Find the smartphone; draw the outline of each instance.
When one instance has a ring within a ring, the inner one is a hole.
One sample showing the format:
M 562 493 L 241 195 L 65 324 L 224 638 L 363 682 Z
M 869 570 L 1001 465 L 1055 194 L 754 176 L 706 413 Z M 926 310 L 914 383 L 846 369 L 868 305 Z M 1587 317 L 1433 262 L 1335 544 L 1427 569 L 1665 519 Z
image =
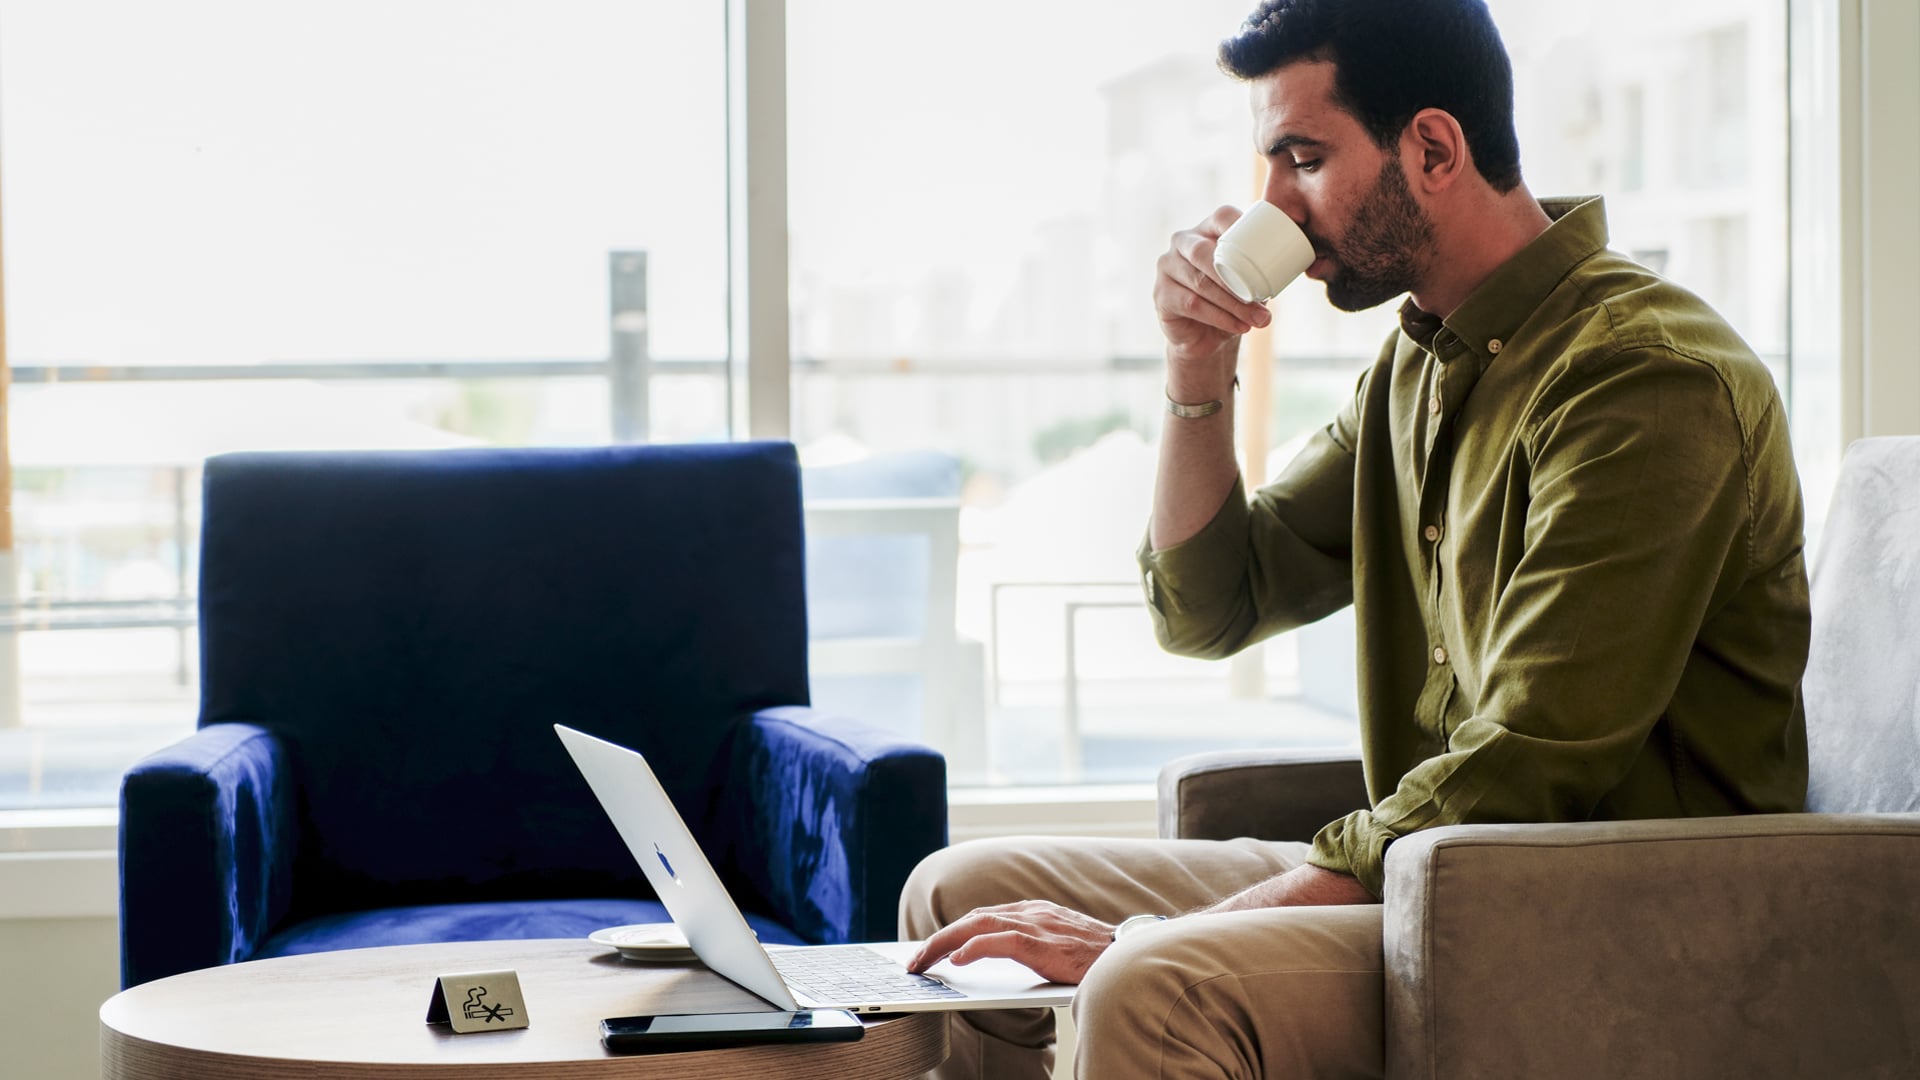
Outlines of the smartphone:
M 613 1053 L 636 1053 L 712 1049 L 756 1044 L 853 1041 L 864 1035 L 863 1023 L 848 1010 L 825 1009 L 817 1010 L 621 1017 L 601 1020 L 602 1044 Z

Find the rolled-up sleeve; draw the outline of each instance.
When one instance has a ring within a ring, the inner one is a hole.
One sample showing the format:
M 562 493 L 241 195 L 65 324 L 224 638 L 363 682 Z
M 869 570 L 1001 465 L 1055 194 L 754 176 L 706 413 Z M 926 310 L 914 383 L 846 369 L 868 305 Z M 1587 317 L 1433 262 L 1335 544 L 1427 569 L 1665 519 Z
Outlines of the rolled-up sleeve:
M 1258 490 L 1250 504 L 1239 479 L 1214 517 L 1192 538 L 1156 551 L 1144 537 L 1136 553 L 1155 632 L 1162 647 L 1179 655 L 1220 659 L 1273 635 L 1323 617 L 1351 602 L 1355 407 L 1351 401 L 1334 422 L 1315 434 L 1275 482 Z
M 1645 349 L 1599 359 L 1556 400 L 1542 402 L 1521 433 L 1528 496 L 1522 556 L 1496 588 L 1479 685 L 1469 714 L 1445 734 L 1446 750 L 1413 767 L 1378 805 L 1330 824 L 1315 837 L 1311 863 L 1353 875 L 1378 896 L 1382 886 L 1384 853 L 1392 838 L 1447 823 L 1584 821 L 1606 794 L 1622 781 L 1673 698 L 1704 620 L 1742 581 L 1751 563 L 1750 450 L 1728 389 L 1714 366 L 1662 349 Z

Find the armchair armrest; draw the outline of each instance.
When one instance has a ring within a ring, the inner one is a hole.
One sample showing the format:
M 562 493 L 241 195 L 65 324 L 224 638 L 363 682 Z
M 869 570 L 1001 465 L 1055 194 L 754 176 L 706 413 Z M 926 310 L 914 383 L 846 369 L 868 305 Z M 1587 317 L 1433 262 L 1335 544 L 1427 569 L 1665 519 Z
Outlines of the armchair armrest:
M 809 940 L 825 944 L 896 938 L 899 896 L 907 876 L 920 860 L 948 842 L 945 759 L 937 752 L 862 722 L 801 707 L 780 707 L 759 712 L 742 727 L 733 752 L 734 778 L 746 816 L 728 843 L 751 850 L 727 856 L 735 874 L 749 882 L 780 920 Z
M 215 723 L 137 762 L 124 776 L 121 790 L 119 840 L 122 982 L 129 987 L 170 974 L 247 959 L 288 909 L 297 837 L 286 749 L 275 735 L 251 723 Z
M 1286 748 L 1225 751 L 1192 755 L 1171 761 L 1160 771 L 1157 804 L 1161 838 L 1224 839 L 1251 837 L 1260 839 L 1309 841 L 1325 824 L 1370 805 L 1358 751 Z
M 1920 815 L 1785 815 L 1572 824 L 1440 827 L 1394 840 L 1386 859 L 1384 927 L 1388 1077 L 1476 1077 L 1871 1076 L 1914 1075 L 1920 1061 L 1920 926 Z

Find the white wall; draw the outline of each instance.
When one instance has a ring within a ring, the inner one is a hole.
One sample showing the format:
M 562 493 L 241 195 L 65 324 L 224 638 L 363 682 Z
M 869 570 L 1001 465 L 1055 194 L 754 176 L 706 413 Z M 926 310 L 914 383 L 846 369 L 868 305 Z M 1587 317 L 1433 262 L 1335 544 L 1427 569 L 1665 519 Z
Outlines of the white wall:
M 21 1080 L 95 1080 L 100 1074 L 97 1013 L 101 1004 L 119 990 L 118 919 L 111 917 L 66 918 L 0 919 L 0 1060 L 0 1075 Z
M 1847 133 L 1857 132 L 1858 150 L 1843 149 L 1842 161 L 1858 161 L 1857 171 L 1845 180 L 1860 201 L 1857 274 L 1861 329 L 1858 388 L 1847 430 L 1866 436 L 1920 433 L 1920 363 L 1914 359 L 1911 328 L 1914 297 L 1920 289 L 1920 264 L 1914 257 L 1920 246 L 1920 205 L 1913 196 L 1920 185 L 1920 51 L 1920 6 L 1909 0 L 1865 0 L 1858 12 L 1860 101 L 1858 127 L 1846 126 Z
M 113 810 L 0 811 L 0 1076 L 8 1080 L 80 1080 L 99 1076 L 97 1009 L 119 989 L 118 890 Z

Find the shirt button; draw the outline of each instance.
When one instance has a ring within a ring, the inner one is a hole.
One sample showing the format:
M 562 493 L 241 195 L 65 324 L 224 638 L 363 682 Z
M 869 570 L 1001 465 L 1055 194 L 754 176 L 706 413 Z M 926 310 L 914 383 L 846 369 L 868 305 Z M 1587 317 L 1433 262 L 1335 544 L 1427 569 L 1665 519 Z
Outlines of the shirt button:
M 1437 542 L 1441 535 L 1441 529 L 1436 525 L 1429 524 L 1423 531 L 1423 535 L 1428 542 Z
M 1430 397 L 1428 405 L 1430 415 L 1438 415 L 1441 410 L 1441 402 L 1437 395 Z
M 1443 646 L 1436 646 L 1433 652 L 1433 656 L 1435 664 L 1446 664 L 1448 656 L 1447 651 Z
M 1494 354 L 1498 354 L 1503 347 L 1503 343 L 1500 339 L 1496 338 L 1489 341 L 1487 347 L 1489 353 Z

